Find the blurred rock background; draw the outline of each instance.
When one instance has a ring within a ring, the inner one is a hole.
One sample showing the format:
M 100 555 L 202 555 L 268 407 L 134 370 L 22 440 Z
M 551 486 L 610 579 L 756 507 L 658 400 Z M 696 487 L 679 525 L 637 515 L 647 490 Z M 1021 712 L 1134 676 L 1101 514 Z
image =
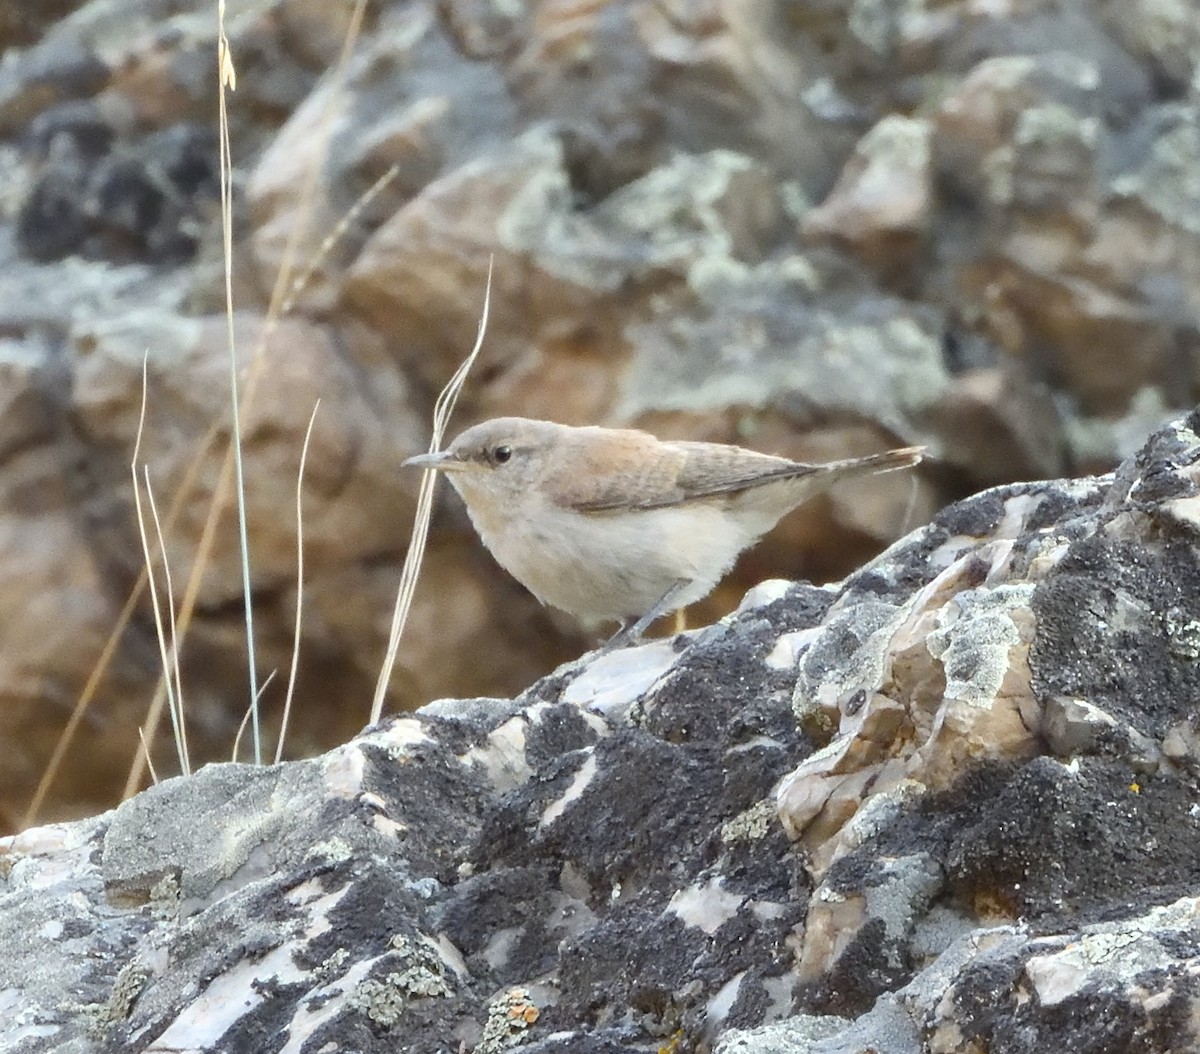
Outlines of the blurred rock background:
M 474 340 L 490 257 L 495 259 L 491 326 L 452 431 L 501 412 L 648 428 L 664 436 L 732 441 L 797 458 L 822 459 L 923 442 L 932 456 L 916 481 L 892 476 L 841 491 L 792 516 L 691 620 L 716 618 L 761 577 L 837 578 L 947 501 L 993 483 L 1106 470 L 1171 413 L 1194 404 L 1200 380 L 1200 81 L 1200 11 L 1173 0 L 917 0 L 369 0 L 342 74 L 338 60 L 359 8 L 348 0 L 240 0 L 226 14 L 238 85 L 231 96 L 237 347 L 247 369 L 262 345 L 261 374 L 244 419 L 259 668 L 281 671 L 264 698 L 268 726 L 277 721 L 290 656 L 295 600 L 295 482 L 306 423 L 321 398 L 305 479 L 306 614 L 290 757 L 341 742 L 365 723 L 412 517 L 417 482 L 397 467 L 425 444 L 432 401 Z M 148 411 L 142 450 L 161 510 L 178 505 L 167 543 L 178 594 L 191 568 L 228 439 L 226 328 L 218 196 L 216 14 L 213 0 L 0 3 L 0 830 L 16 826 L 142 566 L 129 470 L 148 355 Z M 457 502 L 443 495 L 390 702 L 400 709 L 443 695 L 511 694 L 591 641 L 568 621 L 541 609 L 481 551 Z M 149 605 L 142 603 L 123 636 L 41 819 L 99 811 L 118 798 L 157 677 L 158 653 Z M 227 756 L 247 700 L 236 525 L 224 515 L 183 652 L 193 757 Z M 281 267 L 313 271 L 278 328 L 264 323 Z M 164 735 L 154 745 L 160 774 L 173 771 Z

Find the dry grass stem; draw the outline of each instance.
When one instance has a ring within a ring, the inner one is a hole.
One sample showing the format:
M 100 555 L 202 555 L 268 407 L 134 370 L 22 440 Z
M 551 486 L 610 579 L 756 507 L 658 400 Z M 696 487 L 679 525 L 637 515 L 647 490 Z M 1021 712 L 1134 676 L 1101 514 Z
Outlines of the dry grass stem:
M 121 637 L 139 601 L 146 582 L 146 572 L 144 567 L 135 588 L 131 591 L 105 644 L 97 661 L 93 666 L 83 689 L 44 769 L 21 823 L 22 828 L 26 829 L 34 825 L 70 745 L 94 697 L 114 655 Z
M 292 228 L 263 328 L 254 352 L 242 405 L 243 415 L 252 403 L 267 340 L 277 321 L 288 313 L 322 261 L 370 201 L 394 179 L 398 170 L 394 165 L 352 207 L 297 277 L 292 277 L 297 247 L 307 227 L 316 180 L 320 167 L 319 161 L 308 169 L 297 222 Z M 71 743 L 116 654 L 120 642 L 149 582 L 144 567 L 124 605 L 48 761 L 22 822 L 26 828 L 35 822 Z M 199 592 L 201 577 L 210 559 L 220 517 L 233 475 L 233 453 L 231 448 L 223 464 L 176 621 L 179 640 L 187 637 Z M 184 504 L 192 496 L 199 470 L 220 433 L 219 423 L 209 428 L 174 495 L 166 518 L 166 534 L 170 533 Z M 335 71 L 335 82 L 340 84 L 361 30 L 367 0 L 356 0 Z M 224 25 L 224 3 L 219 4 L 218 72 L 222 84 L 236 90 L 236 73 Z M 124 801 L 140 788 L 147 769 L 149 753 L 139 747 L 134 756 L 122 795 Z M 147 711 L 142 739 L 154 739 L 167 695 L 161 681 Z M 322 127 L 328 140 L 337 96 L 333 91 Z
M 422 474 L 412 534 L 404 563 L 390 631 L 387 651 L 378 678 L 370 716 L 370 725 L 378 722 L 382 714 L 383 704 L 394 667 L 399 644 L 414 596 L 427 539 L 437 473 L 426 469 Z M 439 395 L 434 409 L 432 434 L 429 449 L 431 453 L 439 450 L 447 426 L 466 378 L 482 347 L 489 314 L 493 259 L 489 263 L 485 295 L 475 345 Z
M 294 258 L 300 241 L 307 228 L 320 162 L 310 168 L 301 198 L 297 221 L 292 229 L 263 326 L 251 357 L 241 409 L 244 415 L 252 405 L 265 363 L 267 342 L 280 317 L 285 291 L 297 286 L 291 279 Z M 178 624 L 180 636 L 186 636 L 192 620 L 199 595 L 202 575 L 210 560 L 216 539 L 217 529 L 234 476 L 234 451 L 231 445 L 224 459 L 205 522 L 179 612 Z M 365 10 L 365 0 L 357 0 L 335 71 L 335 85 L 342 85 L 349 58 L 360 33 Z M 134 762 L 126 785 L 125 798 L 134 793 L 140 784 L 144 768 L 140 752 Z M 331 134 L 337 90 L 330 93 L 330 100 L 322 127 L 326 140 Z M 218 426 L 214 425 L 208 435 L 210 443 L 217 437 Z M 310 277 L 315 268 L 307 268 L 304 273 Z M 222 95 L 221 105 L 224 112 L 225 99 Z M 221 40 L 225 41 L 222 21 Z M 221 54 L 227 57 L 229 52 L 222 50 Z M 161 694 L 158 715 L 161 711 Z
M 907 535 L 915 521 L 916 507 L 919 495 L 919 480 L 915 473 L 910 476 L 910 491 L 899 533 L 900 538 Z
M 236 734 L 231 753 L 231 761 L 236 763 L 240 749 L 241 741 L 248 723 L 263 695 L 275 677 L 277 670 L 272 670 L 260 687 L 258 696 L 254 704 L 246 709 Z
M 236 72 L 232 58 L 231 50 L 225 30 L 225 22 L 226 0 L 218 0 L 218 39 L 219 83 L 222 92 L 227 88 L 231 91 L 236 90 Z
M 153 559 L 146 530 L 145 515 L 141 498 L 141 486 L 138 479 L 137 465 L 143 436 L 148 384 L 148 355 L 143 361 L 142 395 L 139 419 L 131 465 L 137 521 L 150 591 L 164 681 L 166 687 L 168 711 L 171 717 L 177 752 L 182 773 L 190 773 L 190 764 L 183 727 L 184 716 L 180 708 L 180 700 L 175 696 L 172 678 L 172 664 L 168 654 L 167 642 L 156 582 L 153 570 Z M 166 555 L 164 550 L 162 555 L 165 566 Z M 170 616 L 173 620 L 175 614 L 171 611 Z
M 300 459 L 297 479 L 296 496 L 297 578 L 296 606 L 292 657 L 284 706 L 274 760 L 277 765 L 281 760 L 290 714 L 298 665 L 301 635 L 303 598 L 304 566 L 302 494 L 304 471 L 312 433 L 320 403 L 319 398 L 315 403 L 306 432 Z
M 215 425 L 210 427 L 193 457 L 173 497 L 166 521 L 166 534 L 170 533 L 186 502 L 190 499 L 203 464 L 219 434 L 219 428 Z M 178 638 L 181 642 L 186 638 L 198 593 L 200 579 L 194 564 L 175 621 Z M 166 698 L 165 686 L 161 678 L 146 714 L 144 728 L 149 738 L 153 739 L 158 730 Z M 136 750 L 121 797 L 121 801 L 129 799 L 140 788 L 146 769 L 146 759 L 140 750 Z M 127 610 L 131 613 L 147 583 L 146 572 L 144 568 L 122 614 Z M 119 636 L 129 618 L 119 618 L 113 632 L 114 639 Z M 105 671 L 103 663 L 97 663 L 98 671 L 94 671 L 97 683 Z
M 300 243 L 308 233 L 321 163 L 317 162 L 306 171 L 298 196 L 297 220 L 292 227 L 282 255 L 281 266 L 270 296 L 264 329 L 254 361 L 256 368 L 263 346 L 278 321 L 289 313 L 298 297 L 336 243 L 363 209 L 397 174 L 399 166 L 394 166 L 353 205 L 311 256 L 297 277 L 293 278 L 294 264 Z M 346 69 L 360 34 L 366 8 L 366 0 L 356 0 L 339 55 L 334 67 L 334 87 L 328 94 L 324 111 L 318 125 L 318 133 L 324 141 L 316 155 L 323 158 L 327 153 L 340 93 L 344 86 Z
M 300 242 L 308 228 L 320 165 L 316 163 L 307 172 L 300 196 L 301 206 L 287 243 L 261 332 L 251 357 L 244 399 L 240 400 L 242 414 L 252 405 L 265 362 L 267 344 L 281 317 L 294 303 L 299 292 L 315 272 L 319 263 L 310 262 L 296 282 L 292 280 L 293 264 Z M 218 519 L 231 477 L 236 472 L 239 497 L 244 494 L 239 445 L 236 435 L 223 466 L 203 533 L 192 580 L 185 596 L 184 614 L 190 619 L 199 587 L 199 575 L 211 555 Z M 220 102 L 222 173 L 222 218 L 225 249 L 227 320 L 232 350 L 233 328 L 231 279 L 232 225 L 227 175 L 232 169 L 229 147 L 226 101 L 222 86 Z M 336 85 L 342 88 L 349 59 L 360 33 L 367 0 L 357 0 L 335 69 Z M 251 671 L 251 717 L 253 721 L 256 763 L 261 763 L 261 740 L 256 702 L 262 691 L 255 686 L 252 627 L 248 589 L 244 578 L 248 641 Z M 224 30 L 224 4 L 222 0 L 219 6 L 219 46 L 223 75 L 226 68 L 232 73 L 233 67 Z M 338 93 L 331 92 L 321 127 L 327 153 Z M 328 238 L 321 247 L 326 256 L 333 243 Z M 244 503 L 239 500 L 239 519 L 243 520 Z M 235 374 L 231 386 L 237 407 Z M 243 557 L 244 575 L 248 575 L 248 561 Z M 339 224 L 338 234 L 349 226 Z M 372 189 L 367 192 L 373 196 L 380 191 Z M 239 418 L 235 408 L 234 421 Z
M 118 647 L 148 584 L 148 571 L 144 564 L 120 611 L 57 742 L 22 821 L 22 826 L 28 828 L 35 823 L 50 789 L 83 718 L 90 707 L 116 654 Z M 164 533 L 169 536 L 194 488 L 201 467 L 218 435 L 218 427 L 210 427 L 192 458 L 174 495 L 166 516 Z M 154 739 L 160 722 L 166 695 L 160 680 L 148 709 L 144 727 L 149 738 Z M 135 752 L 121 800 L 127 799 L 140 787 L 146 770 L 146 760 L 140 748 Z M 189 609 L 186 596 L 176 623 L 180 641 L 186 635 Z
M 153 765 L 152 759 L 143 728 L 139 726 L 138 731 L 139 739 L 141 746 L 141 751 L 145 759 L 145 763 L 149 770 L 153 784 L 157 785 L 159 782 L 156 771 Z
M 400 167 L 398 163 L 390 166 L 350 207 L 319 246 L 293 280 L 287 293 L 278 310 L 278 318 L 286 317 L 292 310 L 297 300 L 334 248 L 370 204 L 399 175 Z M 286 272 L 281 268 L 280 275 Z
M 174 695 L 180 716 L 179 728 L 182 750 L 190 765 L 190 752 L 187 741 L 186 725 L 182 718 L 183 712 L 183 695 L 181 679 L 181 664 L 175 614 L 173 584 L 165 540 L 150 479 L 148 466 L 142 465 L 147 497 L 155 529 L 156 539 L 162 563 L 167 595 L 167 608 L 171 638 L 171 668 L 166 674 L 174 678 Z
M 148 754 L 139 747 L 135 751 L 120 799 L 122 801 L 128 800 L 141 789 L 147 770 L 153 771 Z M 155 688 L 155 692 L 147 709 L 144 726 L 139 726 L 139 735 L 157 736 L 167 696 L 165 679 L 160 676 Z M 186 630 L 182 616 L 176 619 L 180 636 L 185 635 Z
M 242 577 L 249 687 L 252 711 L 252 728 L 255 762 L 262 764 L 261 730 L 257 706 L 258 685 L 253 625 L 253 609 L 240 418 L 241 412 L 233 301 L 232 257 L 233 251 L 232 200 L 232 178 L 233 174 L 226 93 L 235 87 L 236 75 L 224 24 L 225 0 L 218 1 L 219 102 L 220 177 L 227 340 L 230 362 L 231 438 L 235 472 L 235 489 Z

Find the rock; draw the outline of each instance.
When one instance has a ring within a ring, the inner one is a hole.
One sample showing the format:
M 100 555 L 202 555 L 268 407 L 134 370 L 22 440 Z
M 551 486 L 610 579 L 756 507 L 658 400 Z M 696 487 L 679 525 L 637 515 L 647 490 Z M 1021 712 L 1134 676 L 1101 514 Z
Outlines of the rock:
M 362 1051 L 524 1048 L 542 1053 L 682 1049 L 727 1053 L 986 1050 L 1179 1051 L 1200 1042 L 1186 1008 L 1198 995 L 1195 933 L 1200 912 L 1199 770 L 1172 745 L 1146 768 L 1146 744 L 1175 742 L 1193 715 L 1199 419 L 1164 428 L 1112 477 L 999 487 L 954 505 L 840 585 L 772 584 L 718 626 L 568 664 L 515 699 L 448 699 L 382 723 L 321 757 L 265 768 L 225 764 L 161 783 L 99 818 L 29 830 L 0 843 L 0 991 L 6 994 L 0 1049 L 87 1051 L 96 1047 L 279 1050 L 343 1046 Z M 798 728 L 793 702 L 837 722 L 823 747 Z
M 802 19 L 767 8 L 643 10 L 638 4 L 617 3 L 598 18 L 582 17 L 574 3 L 558 1 L 502 30 L 497 43 L 515 99 L 532 124 L 555 128 L 563 141 L 573 186 L 588 200 L 597 201 L 670 158 L 672 152 L 703 153 L 722 147 L 764 159 L 773 168 L 796 173 L 810 194 L 837 170 L 829 160 L 847 148 L 852 136 L 842 125 L 846 114 L 818 112 L 821 107 L 840 110 L 828 100 L 836 60 L 830 62 L 831 47 L 818 24 L 806 33 Z M 476 4 L 468 0 L 453 5 L 463 23 Z M 827 19 L 830 35 L 843 32 L 841 17 Z
M 972 68 L 940 106 L 933 120 L 932 151 L 939 176 L 960 191 L 998 202 L 1000 169 L 1024 113 L 1050 99 L 1058 105 L 1091 117 L 1097 112 L 1096 95 L 1103 89 L 1095 65 L 1069 52 L 1052 56 L 1010 55 L 987 59 Z
M 332 78 L 317 86 L 273 137 L 249 177 L 247 191 L 255 259 L 263 288 L 271 289 L 283 263 L 316 269 L 300 301 L 313 311 L 333 311 L 348 266 L 370 233 L 435 179 L 452 174 L 491 145 L 506 143 L 516 134 L 515 115 L 501 78 L 488 65 L 471 62 L 458 53 L 428 6 L 417 5 L 388 12 L 378 28 L 348 64 L 344 85 Z M 461 306 L 472 321 L 466 343 L 455 347 L 456 363 L 473 344 L 480 299 Z M 387 178 L 377 201 L 364 207 L 361 199 L 382 176 Z M 348 218 L 349 227 L 332 247 L 322 247 L 325 238 Z M 298 17 L 299 4 L 288 4 L 284 18 Z M 393 322 L 384 328 L 394 338 L 399 327 Z M 486 273 L 486 252 L 479 264 Z
M 847 247 L 886 278 L 910 270 L 923 246 L 932 218 L 931 128 L 927 121 L 889 115 L 861 139 L 833 189 L 823 203 L 806 214 L 803 228 L 809 236 L 834 241 Z
M 52 147 L 17 220 L 17 235 L 22 250 L 33 259 L 49 262 L 73 254 L 123 261 L 180 262 L 190 258 L 197 248 L 196 226 L 204 215 L 212 215 L 218 196 L 216 142 L 210 130 L 198 126 L 178 125 L 142 139 L 134 146 L 110 152 L 103 147 L 116 136 L 97 119 L 72 127 L 69 118 L 57 122 L 61 128 L 52 128 L 53 114 L 42 114 L 40 135 Z
M 939 434 L 955 438 L 943 448 L 943 459 L 969 473 L 983 484 L 995 485 L 1015 479 L 1055 478 L 1066 469 L 1069 450 L 1080 465 L 1098 472 L 1118 459 L 1118 450 L 1111 446 L 1116 428 L 1110 421 L 1100 427 L 1102 449 L 1084 459 L 1082 442 L 1071 443 L 1062 433 L 1062 418 L 1047 389 L 1030 383 L 1029 379 L 1006 363 L 990 362 L 985 365 L 971 366 L 953 374 L 938 404 L 930 410 L 933 429 Z M 1138 428 L 1146 419 L 1140 415 L 1129 430 L 1139 435 L 1138 444 L 1150 428 Z M 1131 448 L 1122 452 L 1126 456 L 1133 452 Z M 1163 424 L 1161 417 L 1152 426 Z
M 1188 896 L 1117 922 L 1092 924 L 1072 934 L 1030 936 L 1017 927 L 999 925 L 961 939 L 907 985 L 880 998 L 870 1011 L 853 1022 L 833 1017 L 804 1015 L 758 1029 L 728 1032 L 715 1049 L 719 1054 L 852 1054 L 864 1049 L 909 1054 L 927 1050 L 941 1054 L 971 1048 L 1032 1050 L 1053 1045 L 1072 1050 L 1097 1052 L 1140 1043 L 1150 1050 L 1171 1050 L 1179 1037 L 1175 1006 L 1191 998 L 1192 982 L 1164 983 L 1163 976 L 1172 971 L 1189 972 L 1195 958 L 1180 947 L 1194 931 L 1200 902 Z
M 398 474 L 395 466 L 420 445 L 421 425 L 406 404 L 407 390 L 403 378 L 378 375 L 370 391 L 363 387 L 351 361 L 340 350 L 336 334 L 300 320 L 286 320 L 268 335 L 256 317 L 242 316 L 234 327 L 244 394 L 254 391 L 241 419 L 247 475 L 259 481 L 247 495 L 256 544 L 252 559 L 257 585 L 270 592 L 295 578 L 295 486 L 304 435 L 319 398 L 321 402 L 305 467 L 306 563 L 317 574 L 342 562 L 337 552 L 348 543 L 362 556 L 402 549 L 412 514 L 413 481 Z M 140 380 L 144 356 L 147 364 L 147 413 L 142 452 L 163 509 L 182 483 L 210 428 L 227 437 L 229 365 L 223 317 L 189 319 L 148 311 L 77 327 L 71 336 L 77 359 L 72 388 L 72 411 L 80 434 L 97 455 L 90 460 L 95 517 L 119 517 L 123 530 L 111 558 L 126 560 L 131 573 L 141 564 L 130 494 L 113 509 L 114 481 L 128 474 L 141 410 Z M 220 457 L 205 457 L 199 485 L 184 505 L 172 533 L 174 571 L 185 578 L 219 477 Z M 241 592 L 240 559 L 232 523 L 227 522 L 200 596 L 204 607 L 231 603 Z
M 345 293 L 355 312 L 375 329 L 386 334 L 397 358 L 431 387 L 442 385 L 475 341 L 491 255 L 496 254 L 486 368 L 493 381 L 475 396 L 483 401 L 503 379 L 508 400 L 528 407 L 527 416 L 549 416 L 549 400 L 555 399 L 557 416 L 568 419 L 597 412 L 601 389 L 575 363 L 614 358 L 621 353 L 621 326 L 603 300 L 621 280 L 617 266 L 589 254 L 574 260 L 566 247 L 579 251 L 584 233 L 571 215 L 570 191 L 558 142 L 541 131 L 530 133 L 503 154 L 464 166 L 430 185 L 374 234 L 348 274 Z M 546 377 L 556 358 L 575 369 Z M 545 256 L 541 267 L 529 268 L 530 253 L 539 250 Z M 462 292 L 473 288 L 478 293 L 465 299 Z
M 1117 43 L 1138 59 L 1145 61 L 1156 76 L 1182 90 L 1194 75 L 1200 50 L 1197 28 L 1186 12 L 1171 5 L 1148 0 L 1112 10 L 1105 23 Z
M 10 135 L 44 110 L 58 103 L 87 97 L 98 90 L 106 83 L 109 73 L 108 65 L 92 51 L 74 41 L 52 39 L 23 51 L 6 51 L 6 60 L 0 67 L 0 131 Z
M 78 0 L 51 0 L 34 8 L 17 0 L 0 6 L 0 39 L 5 50 L 30 43 L 48 26 L 69 12 Z
M 934 123 L 933 152 L 944 183 L 977 205 L 986 219 L 991 250 L 981 258 L 977 252 L 981 231 L 967 218 L 956 239 L 965 257 L 958 269 L 998 343 L 1044 380 L 1064 384 L 1077 396 L 1085 413 L 1112 419 L 1127 413 L 1136 395 L 1148 387 L 1167 391 L 1181 382 L 1181 347 L 1188 344 L 1177 285 L 1142 248 L 1161 236 L 1163 218 L 1155 207 L 1129 209 L 1126 187 L 1145 202 L 1185 194 L 1173 162 L 1160 171 L 1154 191 L 1142 179 L 1155 160 L 1130 147 L 1129 136 L 1103 119 L 1105 105 L 1146 109 L 1145 89 L 1131 87 L 1116 99 L 1095 64 L 1076 55 L 1053 60 L 1048 56 L 1010 56 L 982 61 L 941 106 Z M 1172 205 L 1167 206 L 1174 236 L 1191 245 L 1194 225 Z M 1177 126 L 1177 151 L 1194 152 L 1190 136 Z M 1176 113 L 1152 117 L 1173 126 Z M 1154 140 L 1164 147 L 1172 134 Z

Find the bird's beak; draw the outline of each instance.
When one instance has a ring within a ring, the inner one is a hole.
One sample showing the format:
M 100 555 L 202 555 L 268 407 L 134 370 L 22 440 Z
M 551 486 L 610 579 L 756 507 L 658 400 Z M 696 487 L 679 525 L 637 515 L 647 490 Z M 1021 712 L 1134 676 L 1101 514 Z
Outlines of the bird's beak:
M 413 467 L 436 471 L 463 471 L 471 466 L 467 463 L 462 461 L 455 454 L 448 450 L 444 450 L 439 452 L 422 454 L 411 457 L 402 462 L 402 467 Z

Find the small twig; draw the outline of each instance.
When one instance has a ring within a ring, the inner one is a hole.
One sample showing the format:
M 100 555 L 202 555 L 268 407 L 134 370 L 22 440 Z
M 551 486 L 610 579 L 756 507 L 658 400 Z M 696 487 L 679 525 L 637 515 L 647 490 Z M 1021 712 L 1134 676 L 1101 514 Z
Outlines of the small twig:
M 384 700 L 394 667 L 400 639 L 410 610 L 424 553 L 432 510 L 436 473 L 426 469 L 422 474 L 413 529 L 401 576 L 401 580 L 391 626 L 387 651 L 378 678 L 369 722 L 374 725 L 381 717 Z M 487 283 L 475 345 L 440 394 L 435 405 L 429 452 L 436 452 L 440 447 L 445 430 L 467 376 L 482 347 L 489 314 L 493 260 L 489 260 Z
M 297 586 L 293 650 L 284 707 L 274 760 L 277 765 L 281 760 L 291 710 L 300 650 L 304 569 L 302 494 L 304 471 L 313 428 L 320 403 L 319 397 L 314 406 L 306 432 L 299 464 L 296 492 Z

